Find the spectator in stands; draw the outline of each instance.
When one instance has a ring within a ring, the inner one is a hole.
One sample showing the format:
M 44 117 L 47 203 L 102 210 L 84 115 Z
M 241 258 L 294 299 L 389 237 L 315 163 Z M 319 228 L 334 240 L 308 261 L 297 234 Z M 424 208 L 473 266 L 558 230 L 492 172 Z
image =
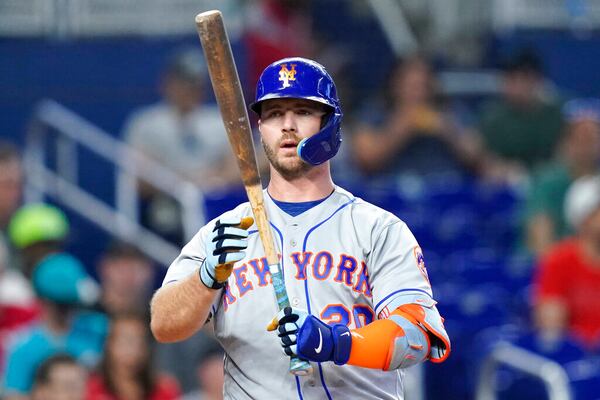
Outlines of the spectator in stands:
M 49 254 L 60 251 L 68 233 L 68 223 L 65 215 L 58 208 L 44 204 L 29 204 L 21 207 L 12 215 L 7 230 L 14 252 L 10 260 L 4 259 L 0 280 L 1 313 L 0 318 L 0 361 L 4 361 L 11 338 L 40 319 L 42 308 L 34 295 L 30 279 L 34 266 Z M 0 373 L 3 373 L 4 362 L 0 362 Z M 14 268 L 8 268 L 12 262 Z
M 555 338 L 565 334 L 570 335 L 581 342 L 586 348 L 600 350 L 600 275 L 600 175 L 592 175 L 579 178 L 573 183 L 567 192 L 565 206 L 566 219 L 577 234 L 553 245 L 541 260 L 535 278 L 534 307 L 534 315 L 536 326 L 546 338 Z
M 101 285 L 101 304 L 105 312 L 111 315 L 126 312 L 147 312 L 150 298 L 153 288 L 155 271 L 152 262 L 134 246 L 121 242 L 112 242 L 102 256 L 98 266 L 98 273 Z
M 99 290 L 98 286 L 88 274 L 79 260 L 66 253 L 54 253 L 47 256 L 34 266 L 31 276 L 32 283 L 36 293 L 40 300 L 42 310 L 39 323 L 22 334 L 9 348 L 7 359 L 7 365 L 3 382 L 7 400 L 20 399 L 31 390 L 35 371 L 42 361 L 53 354 L 65 352 L 73 356 L 84 365 L 92 367 L 99 361 L 103 346 L 105 331 L 101 325 L 102 319 L 84 313 L 80 315 L 76 313 L 76 306 L 92 304 L 98 298 Z
M 451 172 L 462 174 L 470 161 L 471 157 L 464 145 L 459 128 L 441 106 L 432 70 L 427 61 L 419 56 L 415 56 L 399 61 L 393 68 L 383 91 L 383 97 L 376 103 L 366 107 L 368 113 L 362 124 L 355 129 L 353 141 L 354 156 L 363 172 L 367 174 L 380 174 L 393 176 L 408 173 L 424 177 Z
M 223 400 L 224 368 L 223 364 L 224 360 L 224 353 L 219 343 L 214 339 L 207 343 L 204 349 L 199 355 L 197 366 L 195 370 L 198 385 L 198 389 L 183 396 L 183 400 Z
M 10 262 L 9 260 L 10 265 L 14 264 L 11 244 L 7 242 L 7 233 L 8 225 L 13 214 L 17 209 L 21 203 L 23 180 L 23 174 L 20 155 L 16 147 L 11 142 L 0 141 L 0 241 L 8 245 Z
M 197 49 L 183 49 L 175 52 L 169 59 L 160 84 L 162 99 L 159 103 L 141 109 L 133 113 L 126 123 L 124 131 L 124 139 L 137 150 L 175 172 L 182 178 L 194 183 L 203 190 L 211 190 L 239 184 L 239 174 L 231 152 L 218 107 L 204 103 L 205 95 L 209 90 L 207 79 L 207 69 L 203 61 L 202 53 Z M 181 217 L 181 211 L 178 204 L 172 199 L 172 193 L 163 193 L 146 182 L 140 182 L 139 188 L 142 201 L 142 220 L 145 226 L 164 237 L 176 243 L 183 243 Z M 141 163 L 138 168 L 145 168 Z
M 17 148 L 11 142 L 0 141 L 0 228 L 5 231 L 12 215 L 19 205 L 21 200 L 23 180 L 23 174 L 20 155 Z
M 184 393 L 188 393 L 198 388 L 198 378 L 197 369 L 198 365 L 206 354 L 209 354 L 215 340 L 213 333 L 209 328 L 205 327 L 188 339 L 183 341 L 172 343 L 161 343 L 156 346 L 156 354 L 159 368 L 169 374 L 177 378 Z
M 131 245 L 120 242 L 113 242 L 108 247 L 101 257 L 98 267 L 98 274 L 102 288 L 101 301 L 102 310 L 112 316 L 127 313 L 146 313 L 153 288 L 155 273 L 153 263 L 136 248 Z M 197 362 L 198 354 L 203 352 L 208 340 L 206 332 L 200 332 L 187 340 L 168 344 L 160 344 L 152 343 L 153 350 L 156 354 L 156 364 L 160 370 L 168 373 L 177 378 L 183 391 L 191 390 L 196 382 L 195 369 Z
M 119 399 L 136 400 L 174 400 L 179 398 L 180 392 L 177 381 L 167 376 L 157 374 L 153 367 L 151 339 L 148 318 L 136 314 L 120 314 L 112 317 L 110 330 L 106 345 L 106 350 L 98 372 L 92 375 L 88 383 L 86 400 L 115 400 Z
M 37 203 L 24 205 L 16 211 L 11 219 L 8 229 L 10 239 L 14 247 L 17 249 L 19 262 L 23 272 L 27 277 L 31 277 L 33 268 L 38 262 L 51 253 L 61 251 L 67 238 L 69 230 L 69 226 L 68 221 L 64 213 L 56 207 L 46 204 Z
M 266 67 L 274 61 L 287 57 L 294 56 L 311 57 L 314 50 L 312 35 L 312 22 L 310 14 L 311 0 L 260 0 L 256 2 L 248 3 L 247 15 L 243 40 L 247 57 L 247 63 L 246 74 L 242 76 L 247 82 L 246 87 L 252 89 L 247 92 L 253 93 L 258 78 Z
M 600 172 L 600 99 L 574 99 L 564 105 L 563 113 L 566 124 L 565 131 L 559 147 L 558 160 L 542 168 L 534 176 L 527 206 L 527 234 L 529 248 L 538 255 L 546 251 L 553 242 L 571 233 L 566 222 L 564 214 L 564 202 L 567 189 L 572 182 L 579 177 Z
M 490 177 L 503 181 L 518 182 L 527 177 L 532 168 L 550 160 L 555 153 L 562 127 L 560 107 L 557 101 L 545 95 L 543 91 L 543 71 L 541 61 L 533 50 L 524 49 L 514 54 L 503 66 L 502 85 L 502 97 L 484 109 L 479 127 L 481 134 L 484 171 Z
M 37 368 L 31 393 L 31 400 L 85 400 L 85 391 L 87 376 L 87 370 L 81 365 L 77 363 L 76 359 L 67 354 L 57 354 L 48 358 Z
M 39 309 L 32 289 L 26 278 L 17 270 L 13 268 L 8 268 L 8 251 L 4 243 L 0 240 L 0 376 L 3 374 L 5 347 L 14 335 L 37 319 L 39 314 Z

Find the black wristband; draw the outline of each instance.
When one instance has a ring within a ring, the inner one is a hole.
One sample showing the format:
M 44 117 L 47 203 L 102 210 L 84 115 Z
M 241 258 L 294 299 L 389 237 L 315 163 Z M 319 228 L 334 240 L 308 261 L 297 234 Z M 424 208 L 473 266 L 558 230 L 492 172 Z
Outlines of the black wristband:
M 198 271 L 200 281 L 207 287 L 210 289 L 220 289 L 225 286 L 227 282 L 219 282 L 212 276 L 208 270 L 204 265 L 204 260 Z

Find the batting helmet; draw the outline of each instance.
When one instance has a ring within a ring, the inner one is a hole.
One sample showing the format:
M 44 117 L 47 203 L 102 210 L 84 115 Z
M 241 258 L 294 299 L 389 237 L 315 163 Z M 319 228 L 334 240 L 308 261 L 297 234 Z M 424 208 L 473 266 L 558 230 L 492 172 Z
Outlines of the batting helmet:
M 255 100 L 249 107 L 260 116 L 261 103 L 266 100 L 280 98 L 293 98 L 310 100 L 326 105 L 330 110 L 327 119 L 322 128 L 318 133 L 308 138 L 304 138 L 297 146 L 297 153 L 306 162 L 313 165 L 319 165 L 330 159 L 336 155 L 341 144 L 341 121 L 343 116 L 335 85 L 332 78 L 322 65 L 309 59 L 296 57 L 282 59 L 271 64 L 263 72 L 258 81 Z

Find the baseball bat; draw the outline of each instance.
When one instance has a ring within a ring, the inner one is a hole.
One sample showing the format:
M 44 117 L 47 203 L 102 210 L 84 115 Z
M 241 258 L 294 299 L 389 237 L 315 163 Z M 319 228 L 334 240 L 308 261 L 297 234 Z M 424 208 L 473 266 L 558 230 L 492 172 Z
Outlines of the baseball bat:
M 219 107 L 230 144 L 237 160 L 241 176 L 253 213 L 270 271 L 278 305 L 280 310 L 290 305 L 284 282 L 278 255 L 275 249 L 272 233 L 264 205 L 263 191 L 259 172 L 257 164 L 251 128 L 240 82 L 221 12 L 217 10 L 211 10 L 197 15 L 195 19 L 197 29 L 203 49 L 216 99 Z M 290 372 L 295 375 L 306 375 L 312 372 L 311 363 L 292 356 L 290 366 Z

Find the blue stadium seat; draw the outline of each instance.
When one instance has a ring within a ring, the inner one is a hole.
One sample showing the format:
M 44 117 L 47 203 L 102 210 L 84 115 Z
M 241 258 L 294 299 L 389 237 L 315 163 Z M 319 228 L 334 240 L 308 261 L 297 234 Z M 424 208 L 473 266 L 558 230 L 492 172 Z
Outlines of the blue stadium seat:
M 577 343 L 567 338 L 562 338 L 555 340 L 545 340 L 533 331 L 524 331 L 516 332 L 512 331 L 512 335 L 496 336 L 497 340 L 506 340 L 519 347 L 525 349 L 554 361 L 563 367 L 570 381 L 570 387 L 574 400 L 596 400 L 600 398 L 600 364 L 597 356 L 592 357 Z M 541 381 L 522 372 L 502 366 L 498 371 L 497 378 L 498 386 L 497 399 L 524 400 L 538 399 L 543 400 L 548 398 L 546 391 Z M 485 337 L 481 335 L 478 344 L 487 339 L 490 350 L 494 341 L 492 335 Z
M 234 208 L 240 204 L 248 201 L 247 195 L 243 187 L 235 187 L 228 190 L 210 192 L 204 193 L 204 205 L 206 220 L 208 221 L 213 219 L 225 212 Z

